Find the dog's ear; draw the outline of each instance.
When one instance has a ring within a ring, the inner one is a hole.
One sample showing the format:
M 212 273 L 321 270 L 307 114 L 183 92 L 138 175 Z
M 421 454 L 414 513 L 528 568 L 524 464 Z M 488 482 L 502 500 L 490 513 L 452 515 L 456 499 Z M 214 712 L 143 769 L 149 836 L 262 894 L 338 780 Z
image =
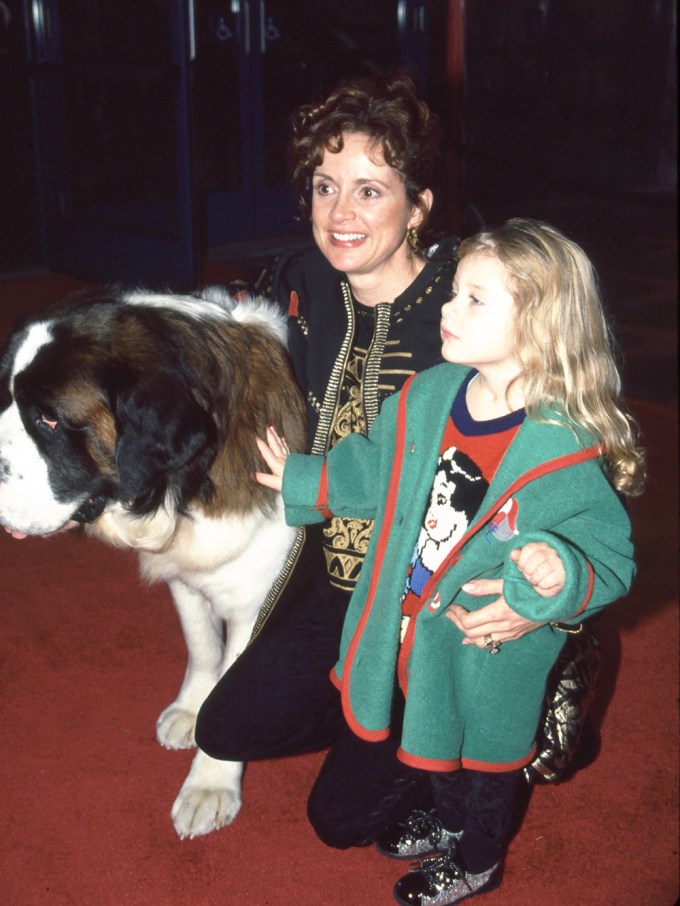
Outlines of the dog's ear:
M 117 430 L 116 461 L 121 497 L 127 502 L 137 501 L 140 497 L 155 498 L 163 494 L 170 483 L 176 484 L 177 473 L 216 440 L 216 428 L 212 418 L 197 402 L 187 389 L 172 374 L 165 373 L 141 379 L 117 393 L 113 405 Z

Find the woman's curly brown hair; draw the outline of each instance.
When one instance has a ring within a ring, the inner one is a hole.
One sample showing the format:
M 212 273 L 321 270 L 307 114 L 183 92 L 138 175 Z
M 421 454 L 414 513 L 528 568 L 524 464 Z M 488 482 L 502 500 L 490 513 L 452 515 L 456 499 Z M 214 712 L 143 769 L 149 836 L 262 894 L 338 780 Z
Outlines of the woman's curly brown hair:
M 289 148 L 289 163 L 292 183 L 303 215 L 310 215 L 312 177 L 315 170 L 321 163 L 327 150 L 336 153 L 343 149 L 343 133 L 366 134 L 381 147 L 386 163 L 400 173 L 403 179 L 407 198 L 427 216 L 427 211 L 421 203 L 420 194 L 434 183 L 441 143 L 441 129 L 438 118 L 418 96 L 413 78 L 404 74 L 389 74 L 348 80 L 339 84 L 324 102 L 301 106 L 292 116 L 292 137 Z

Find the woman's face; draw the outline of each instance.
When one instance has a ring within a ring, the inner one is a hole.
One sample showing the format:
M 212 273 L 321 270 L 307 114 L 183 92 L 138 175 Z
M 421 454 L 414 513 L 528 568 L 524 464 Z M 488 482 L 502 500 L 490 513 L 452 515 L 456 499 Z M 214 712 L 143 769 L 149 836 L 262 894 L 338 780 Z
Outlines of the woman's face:
M 422 221 L 422 214 L 407 198 L 401 174 L 385 162 L 382 149 L 365 134 L 344 133 L 343 150 L 337 153 L 327 151 L 313 176 L 312 205 L 312 220 L 314 239 L 333 267 L 346 273 L 349 279 L 362 275 L 389 271 L 391 267 L 401 268 L 407 264 L 409 255 L 406 235 L 409 228 L 418 226 Z

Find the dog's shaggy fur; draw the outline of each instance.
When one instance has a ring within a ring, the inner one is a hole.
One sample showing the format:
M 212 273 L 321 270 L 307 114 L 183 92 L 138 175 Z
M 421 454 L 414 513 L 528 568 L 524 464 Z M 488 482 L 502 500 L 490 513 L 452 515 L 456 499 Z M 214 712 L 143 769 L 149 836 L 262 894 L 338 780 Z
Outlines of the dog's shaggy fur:
M 77 294 L 16 326 L 9 336 L 0 365 L 0 523 L 17 538 L 48 534 L 82 523 L 90 533 L 116 545 L 138 549 L 142 574 L 151 581 L 167 581 L 182 623 L 189 656 L 187 672 L 176 700 L 158 717 L 157 738 L 167 748 L 192 747 L 196 713 L 202 701 L 249 640 L 257 615 L 295 543 L 296 531 L 285 525 L 279 498 L 253 480 L 252 473 L 263 468 L 254 440 L 273 424 L 295 451 L 304 448 L 304 404 L 296 386 L 285 347 L 286 320 L 272 304 L 248 300 L 238 303 L 215 288 L 195 297 L 106 290 Z M 230 822 L 240 809 L 241 765 L 215 761 L 199 751 L 171 812 L 179 837 L 201 835 Z

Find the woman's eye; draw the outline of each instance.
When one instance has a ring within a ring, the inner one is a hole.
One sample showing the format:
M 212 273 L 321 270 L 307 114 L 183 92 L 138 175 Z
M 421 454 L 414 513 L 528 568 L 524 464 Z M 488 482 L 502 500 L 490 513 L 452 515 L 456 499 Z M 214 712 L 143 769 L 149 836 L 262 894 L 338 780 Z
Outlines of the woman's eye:
M 42 414 L 39 419 L 39 423 L 43 424 L 53 431 L 56 430 L 58 423 L 57 419 L 50 419 L 47 415 Z
M 322 183 L 317 183 L 314 187 L 314 191 L 319 195 L 325 196 L 331 194 L 332 190 L 328 184 Z
M 379 197 L 380 193 L 376 188 L 368 186 L 362 188 L 361 193 L 362 197 L 369 198 L 374 198 Z
M 470 304 L 474 306 L 483 305 L 483 302 L 477 298 L 471 295 L 470 300 Z

